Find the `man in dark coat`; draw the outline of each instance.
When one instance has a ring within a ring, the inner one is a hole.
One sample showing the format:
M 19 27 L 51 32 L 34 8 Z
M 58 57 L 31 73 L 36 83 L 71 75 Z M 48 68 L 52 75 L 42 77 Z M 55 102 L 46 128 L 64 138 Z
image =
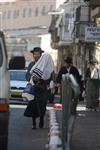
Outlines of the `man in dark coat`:
M 32 117 L 33 127 L 32 129 L 36 129 L 36 118 L 39 117 L 40 117 L 39 127 L 42 128 L 44 124 L 44 117 L 46 109 L 47 99 L 47 93 L 45 81 L 41 80 L 41 83 L 38 88 L 38 91 L 35 96 L 34 100 L 33 100 L 29 102 L 27 107 L 24 113 L 24 115 L 28 117 Z M 33 66 L 39 59 L 44 51 L 40 49 L 42 48 L 38 47 L 35 47 L 34 49 L 30 51 L 33 55 L 34 61 L 32 61 L 29 65 L 27 69 L 26 78 L 27 81 L 30 81 L 30 77 L 31 77 L 30 71 Z
M 57 80 L 58 94 L 60 94 L 61 90 L 61 85 L 62 75 L 68 73 L 72 74 L 75 78 L 77 82 L 79 85 L 80 87 L 81 83 L 81 80 L 80 75 L 77 68 L 74 66 L 73 65 L 72 58 L 71 57 L 67 57 L 67 59 L 65 59 L 65 65 L 62 67 L 61 68 L 59 72 L 58 73 L 57 79 L 56 82 Z M 75 99 L 72 110 L 72 114 L 76 114 L 76 110 L 77 102 L 79 102 Z

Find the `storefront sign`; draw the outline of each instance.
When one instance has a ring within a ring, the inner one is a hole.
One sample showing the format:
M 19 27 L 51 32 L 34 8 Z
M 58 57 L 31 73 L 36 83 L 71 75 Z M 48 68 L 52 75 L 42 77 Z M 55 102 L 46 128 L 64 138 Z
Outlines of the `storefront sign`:
M 100 42 L 100 27 L 86 27 L 85 30 L 85 41 L 88 42 Z

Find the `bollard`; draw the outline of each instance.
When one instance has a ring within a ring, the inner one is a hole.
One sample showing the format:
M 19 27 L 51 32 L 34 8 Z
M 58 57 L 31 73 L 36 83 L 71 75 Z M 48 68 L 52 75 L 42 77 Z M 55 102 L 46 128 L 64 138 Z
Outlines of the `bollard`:
M 69 74 L 62 75 L 62 142 L 63 150 L 71 150 L 71 143 L 72 137 L 75 121 L 75 117 L 76 109 L 75 111 L 76 107 L 76 103 L 75 103 L 71 100 L 75 99 L 74 100 L 78 98 L 80 91 L 79 87 L 73 75 L 71 75 L 68 73 Z

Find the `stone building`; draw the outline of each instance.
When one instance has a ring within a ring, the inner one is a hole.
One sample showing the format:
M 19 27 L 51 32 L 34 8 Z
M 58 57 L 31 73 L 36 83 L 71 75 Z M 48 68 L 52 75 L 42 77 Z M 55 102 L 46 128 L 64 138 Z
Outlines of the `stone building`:
M 13 55 L 20 55 L 24 54 L 27 60 L 28 59 L 30 62 L 30 55 L 29 50 L 36 46 L 42 46 L 42 49 L 46 48 L 46 51 L 50 51 L 50 52 L 53 56 L 56 62 L 57 53 L 55 49 L 55 52 L 50 46 L 50 34 L 48 34 L 48 30 L 51 20 L 51 16 L 47 13 L 57 9 L 58 6 L 63 3 L 64 0 L 54 0 L 50 1 L 46 0 L 16 0 L 12 2 L 9 0 L 9 2 L 4 1 L 3 3 L 0 3 L 0 29 L 4 31 L 6 38 L 8 52 L 9 58 Z M 44 40 L 46 35 L 47 39 L 49 40 L 45 42 Z M 44 42 L 43 44 L 42 42 L 43 40 Z
M 87 41 L 86 39 L 86 35 L 87 35 L 86 29 L 90 27 L 91 27 L 93 31 L 95 27 L 96 30 L 98 26 L 96 22 L 99 21 L 100 14 L 92 16 L 93 10 L 96 6 L 99 9 L 98 7 L 100 6 L 100 2 L 99 0 L 93 3 L 92 4 L 93 1 L 92 0 L 88 1 L 84 0 L 69 0 L 58 8 L 56 11 L 51 13 L 52 17 L 51 25 L 50 26 L 49 30 L 51 34 L 51 38 L 52 40 L 51 44 L 53 48 L 57 48 L 58 50 L 59 61 L 59 66 L 63 64 L 61 64 L 60 63 L 61 62 L 63 63 L 64 57 L 71 55 L 73 58 L 74 65 L 75 65 L 79 68 L 80 72 L 84 75 L 84 73 L 90 59 L 94 59 L 96 57 L 100 63 L 100 53 L 99 46 L 100 40 L 97 41 L 97 38 L 94 42 L 93 38 L 91 41 Z M 98 31 L 100 29 L 99 27 Z M 99 44 L 98 45 L 98 46 L 95 45 Z

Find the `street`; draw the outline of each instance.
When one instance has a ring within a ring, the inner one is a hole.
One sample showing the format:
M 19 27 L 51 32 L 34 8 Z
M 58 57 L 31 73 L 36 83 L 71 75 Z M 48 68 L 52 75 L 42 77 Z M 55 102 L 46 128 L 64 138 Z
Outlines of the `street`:
M 12 105 L 11 103 L 10 108 L 10 118 L 9 122 L 8 145 L 8 150 L 29 150 L 27 149 L 32 150 L 41 150 L 39 149 L 44 150 L 45 148 L 46 143 L 47 144 L 48 127 L 48 125 L 46 124 L 43 129 L 36 128 L 38 129 L 34 130 L 30 129 L 32 128 L 32 123 L 31 118 L 24 117 L 23 114 L 23 113 L 25 109 L 26 105 Z M 46 117 L 45 119 L 47 119 Z M 47 122 L 46 120 L 45 122 Z M 37 121 L 38 123 L 38 120 Z
M 49 120 L 48 119 L 48 113 L 46 113 L 45 121 L 45 125 L 43 129 L 36 128 L 38 129 L 34 130 L 31 129 L 32 125 L 31 122 L 32 124 L 31 118 L 27 118 L 23 116 L 23 113 L 25 109 L 26 105 L 18 105 L 10 104 L 10 116 L 9 127 L 8 146 L 8 150 L 45 150 L 45 146 L 48 142 L 48 130 L 49 132 L 48 124 Z M 77 118 L 76 116 L 75 126 L 73 134 L 72 143 L 72 150 L 99 150 L 100 148 L 100 111 L 96 112 L 88 111 L 86 111 L 85 107 L 84 102 L 83 102 L 79 104 L 77 109 L 78 111 Z M 61 126 L 62 116 L 62 115 L 60 111 L 58 111 L 57 119 Z M 37 127 L 38 125 L 38 119 L 37 121 Z

